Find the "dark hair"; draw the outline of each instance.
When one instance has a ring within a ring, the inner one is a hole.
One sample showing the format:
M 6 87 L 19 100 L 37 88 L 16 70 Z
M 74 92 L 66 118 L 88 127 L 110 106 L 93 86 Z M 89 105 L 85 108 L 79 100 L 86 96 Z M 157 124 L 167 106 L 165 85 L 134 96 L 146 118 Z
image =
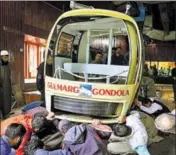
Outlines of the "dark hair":
M 5 134 L 9 139 L 13 139 L 19 136 L 25 136 L 23 135 L 27 132 L 26 131 L 25 127 L 21 124 L 15 123 L 13 123 L 9 125 L 6 130 Z
M 101 52 L 96 52 L 96 55 L 101 54 L 99 55 L 103 55 L 103 53 Z
M 43 128 L 45 125 L 47 121 L 46 117 L 40 113 L 36 114 L 32 120 L 32 128 L 35 129 L 39 129 L 39 130 Z
M 128 136 L 131 132 L 131 128 L 128 126 L 124 124 L 116 124 L 114 127 L 114 133 L 116 136 L 123 137 Z
M 116 51 L 116 49 L 118 48 L 114 47 L 112 48 L 112 52 L 113 50 Z
M 142 101 L 142 104 L 152 103 L 152 102 L 149 98 L 145 97 L 138 96 L 138 99 L 141 103 Z
M 43 146 L 43 144 L 41 140 L 35 135 L 33 135 L 30 140 L 24 148 L 24 154 L 27 155 L 34 155 L 35 151 L 38 149 L 42 148 Z
M 73 45 L 73 49 L 76 50 L 78 50 L 78 45 Z
M 116 38 L 118 39 L 122 39 L 126 41 L 127 47 L 128 52 L 129 50 L 129 43 L 128 36 L 121 35 Z
M 48 112 L 47 112 L 41 111 L 43 112 L 39 112 L 35 113 L 33 117 L 35 118 L 36 117 L 46 117 L 48 114 Z

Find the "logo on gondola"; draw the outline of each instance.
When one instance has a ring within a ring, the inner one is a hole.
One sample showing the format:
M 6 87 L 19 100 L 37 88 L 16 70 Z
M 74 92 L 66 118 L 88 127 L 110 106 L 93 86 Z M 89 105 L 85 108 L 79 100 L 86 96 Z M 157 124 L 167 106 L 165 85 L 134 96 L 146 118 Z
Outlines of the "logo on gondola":
M 92 85 L 82 84 L 80 86 L 79 96 L 91 97 L 92 95 Z

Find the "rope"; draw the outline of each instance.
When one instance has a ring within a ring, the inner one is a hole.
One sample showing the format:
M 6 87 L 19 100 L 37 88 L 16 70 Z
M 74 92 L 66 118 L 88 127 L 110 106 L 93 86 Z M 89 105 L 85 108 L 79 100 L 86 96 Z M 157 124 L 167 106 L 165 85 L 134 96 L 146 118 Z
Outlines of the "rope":
M 61 71 L 60 73 L 61 70 L 72 75 L 81 79 L 85 79 L 85 76 L 83 77 L 84 76 L 80 76 L 71 72 L 65 70 L 65 69 L 58 67 L 55 72 L 54 77 L 57 77 L 58 78 L 56 74 L 59 69 L 59 79 L 61 79 Z M 129 71 L 127 70 L 125 70 L 117 74 L 105 76 L 103 77 L 89 77 L 88 80 L 99 80 L 113 77 L 114 76 L 119 76 L 119 75 L 124 73 Z M 83 74 L 86 75 L 87 74 L 83 72 Z M 116 81 L 118 81 L 117 79 Z

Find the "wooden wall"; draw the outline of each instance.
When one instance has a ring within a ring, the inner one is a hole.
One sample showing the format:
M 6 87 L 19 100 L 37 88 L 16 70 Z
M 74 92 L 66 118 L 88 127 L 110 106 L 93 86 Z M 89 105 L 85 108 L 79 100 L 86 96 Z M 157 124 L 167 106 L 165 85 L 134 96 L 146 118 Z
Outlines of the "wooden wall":
M 35 36 L 42 38 L 47 39 L 48 36 L 51 28 L 55 21 L 61 14 L 62 12 L 44 2 L 40 1 L 32 1 L 34 2 L 26 1 L 0 1 L 0 50 L 4 49 L 9 51 L 10 55 L 10 59 L 12 66 L 12 80 L 13 84 L 20 84 L 21 88 L 24 88 L 24 35 L 27 34 Z

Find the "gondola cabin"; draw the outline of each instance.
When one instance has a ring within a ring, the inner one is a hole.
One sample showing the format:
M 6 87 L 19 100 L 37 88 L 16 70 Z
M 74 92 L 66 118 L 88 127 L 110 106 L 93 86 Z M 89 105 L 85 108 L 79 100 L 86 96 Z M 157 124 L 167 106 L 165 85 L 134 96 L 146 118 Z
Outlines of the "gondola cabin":
M 91 122 L 92 118 L 99 118 L 105 123 L 115 123 L 118 117 L 126 115 L 132 104 L 138 89 L 142 74 L 143 59 L 142 46 L 142 41 L 138 27 L 134 19 L 125 14 L 113 11 L 97 9 L 81 9 L 66 12 L 59 17 L 55 23 L 49 35 L 45 56 L 45 61 L 51 55 L 53 59 L 53 72 L 52 76 L 47 76 L 47 65 L 45 62 L 45 97 L 47 110 L 55 112 L 58 118 L 62 119 L 66 119 L 77 122 Z

